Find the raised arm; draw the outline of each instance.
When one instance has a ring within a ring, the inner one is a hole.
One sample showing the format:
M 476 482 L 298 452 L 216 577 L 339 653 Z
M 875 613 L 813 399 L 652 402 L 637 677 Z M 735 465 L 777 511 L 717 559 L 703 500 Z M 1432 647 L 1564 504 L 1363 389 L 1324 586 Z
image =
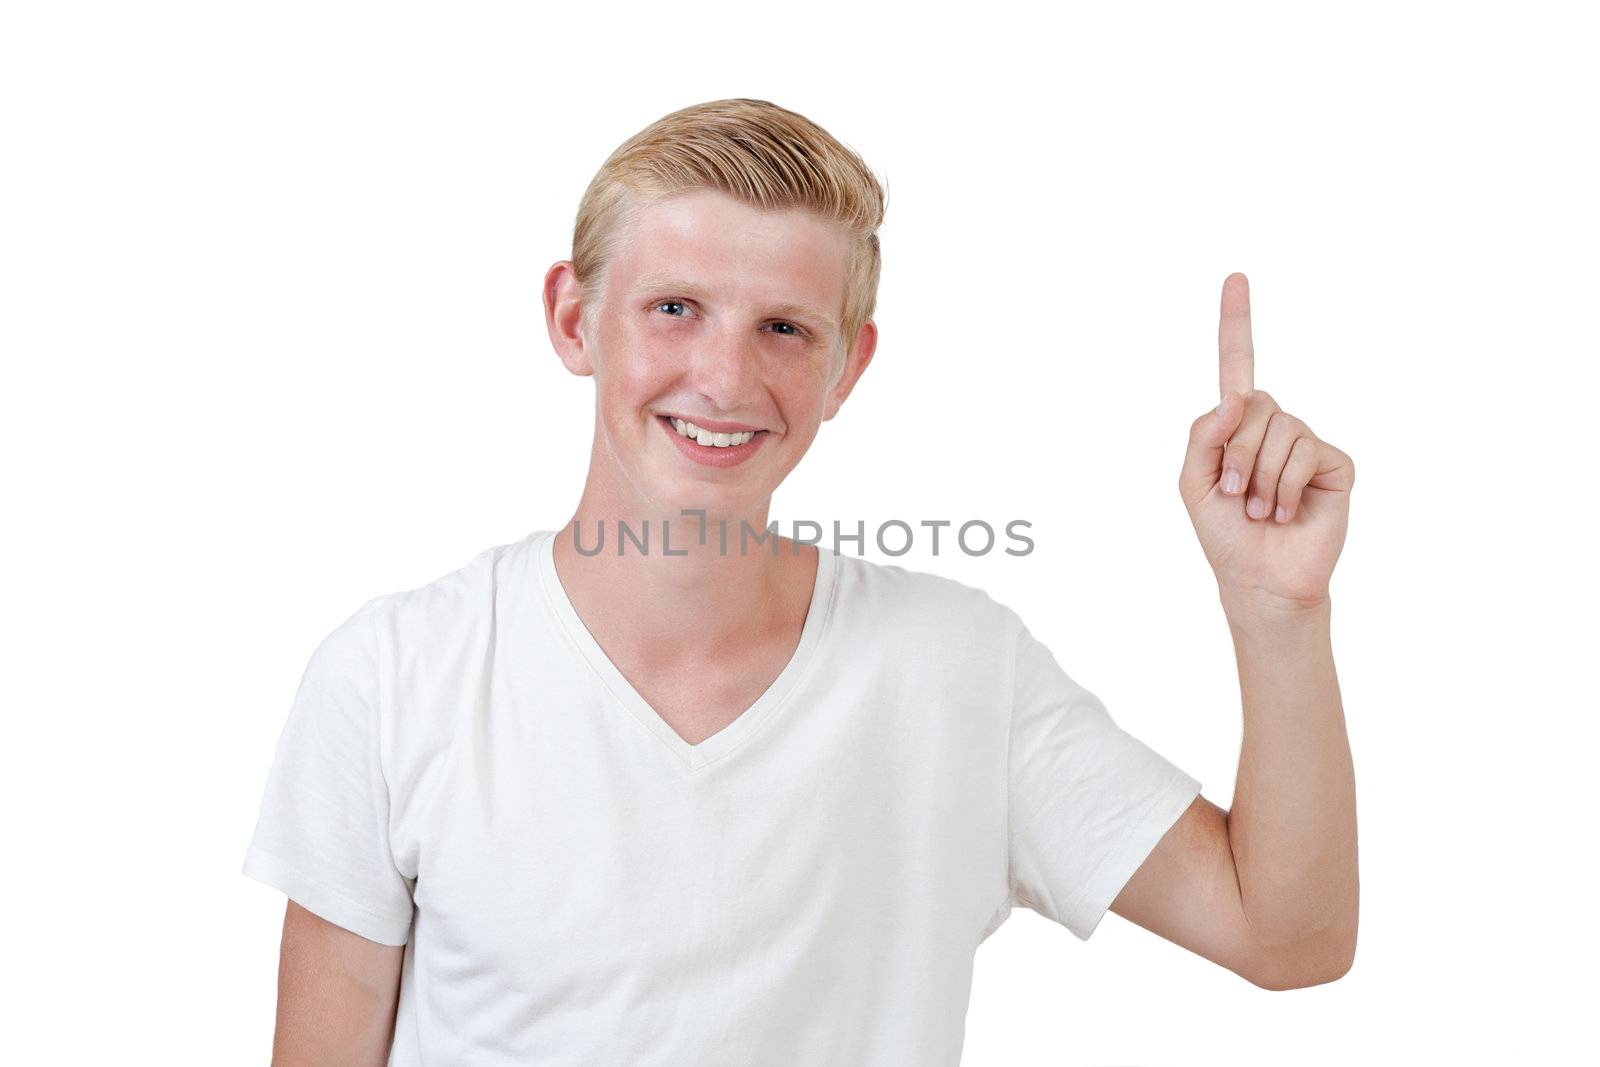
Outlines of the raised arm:
M 290 899 L 285 915 L 280 960 L 276 1029 L 272 1060 L 273 1067 L 309 1067 L 336 1063 L 353 1067 L 383 1067 L 388 1061 L 394 1030 L 404 946 L 390 946 L 369 940 L 314 914 Z
M 1254 386 L 1254 354 L 1247 280 L 1236 273 L 1224 282 L 1219 331 L 1221 405 L 1194 420 L 1178 488 L 1213 571 L 1236 653 L 1243 710 L 1243 742 L 1232 809 L 1226 812 L 1200 797 L 1135 873 L 1112 906 L 1114 911 L 1265 986 L 1282 990 L 1334 980 L 1348 971 L 1355 953 L 1359 891 L 1353 766 L 1331 648 L 1329 578 L 1344 543 L 1354 462 Z

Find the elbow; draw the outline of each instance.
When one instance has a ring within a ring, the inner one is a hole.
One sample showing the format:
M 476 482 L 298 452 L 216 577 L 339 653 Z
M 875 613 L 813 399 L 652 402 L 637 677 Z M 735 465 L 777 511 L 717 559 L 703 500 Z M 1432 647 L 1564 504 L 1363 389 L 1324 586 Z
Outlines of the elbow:
M 1347 933 L 1323 937 L 1296 947 L 1295 951 L 1272 954 L 1265 965 L 1258 966 L 1243 976 L 1255 986 L 1270 991 L 1281 991 L 1308 988 L 1333 982 L 1347 975 L 1353 967 L 1356 950 L 1356 937 L 1353 929 Z
M 1283 991 L 1308 988 L 1333 982 L 1348 974 L 1353 964 L 1353 953 L 1344 962 L 1317 970 L 1289 971 L 1276 971 L 1265 974 L 1246 976 L 1250 982 L 1260 988 L 1271 991 Z

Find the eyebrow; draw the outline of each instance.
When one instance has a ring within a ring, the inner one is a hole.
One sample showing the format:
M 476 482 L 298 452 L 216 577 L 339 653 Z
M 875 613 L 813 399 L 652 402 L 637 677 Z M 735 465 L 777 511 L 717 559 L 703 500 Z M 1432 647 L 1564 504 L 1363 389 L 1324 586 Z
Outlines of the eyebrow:
M 630 295 L 639 295 L 652 291 L 671 291 L 698 298 L 705 297 L 705 292 L 701 287 L 674 277 L 665 275 L 652 275 L 640 279 L 630 290 Z M 771 307 L 772 314 L 813 320 L 834 331 L 839 330 L 839 324 L 833 317 L 805 303 L 785 302 Z

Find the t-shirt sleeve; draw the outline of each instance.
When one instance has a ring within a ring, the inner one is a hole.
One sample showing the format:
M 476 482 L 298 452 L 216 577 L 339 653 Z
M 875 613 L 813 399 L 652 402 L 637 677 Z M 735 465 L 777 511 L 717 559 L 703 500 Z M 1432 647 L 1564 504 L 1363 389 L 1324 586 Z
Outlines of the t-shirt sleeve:
M 275 751 L 257 821 L 241 873 L 280 890 L 309 911 L 375 942 L 396 946 L 408 943 L 412 921 L 414 881 L 398 870 L 389 843 L 390 798 L 381 758 L 378 633 L 373 614 L 382 597 L 367 603 L 320 642 L 304 672 Z
M 1097 697 L 1068 677 L 1048 648 L 1019 623 L 1014 669 L 1009 774 L 1011 880 L 1016 901 L 1063 925 L 1082 941 L 1090 937 L 1117 895 L 1201 790 L 1202 783 L 1117 725 Z

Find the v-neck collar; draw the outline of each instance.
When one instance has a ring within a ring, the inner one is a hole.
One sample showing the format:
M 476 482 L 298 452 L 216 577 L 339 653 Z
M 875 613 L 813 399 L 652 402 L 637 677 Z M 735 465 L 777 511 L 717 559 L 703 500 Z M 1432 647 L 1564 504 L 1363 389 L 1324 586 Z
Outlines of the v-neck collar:
M 733 751 L 782 707 L 811 664 L 814 650 L 832 612 L 837 570 L 836 553 L 819 543 L 817 569 L 808 609 L 797 648 L 779 675 L 754 703 L 729 724 L 695 745 L 687 743 L 635 689 L 595 640 L 573 606 L 554 566 L 553 549 L 557 531 L 545 531 L 534 546 L 539 582 L 547 602 L 581 658 L 585 660 L 618 704 L 660 741 L 689 772 L 697 770 Z

